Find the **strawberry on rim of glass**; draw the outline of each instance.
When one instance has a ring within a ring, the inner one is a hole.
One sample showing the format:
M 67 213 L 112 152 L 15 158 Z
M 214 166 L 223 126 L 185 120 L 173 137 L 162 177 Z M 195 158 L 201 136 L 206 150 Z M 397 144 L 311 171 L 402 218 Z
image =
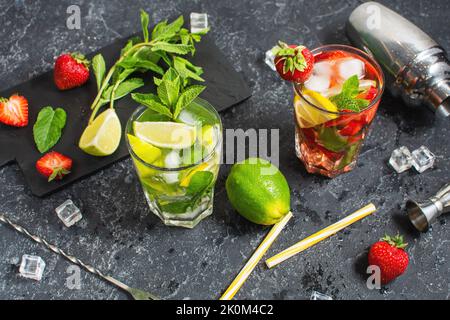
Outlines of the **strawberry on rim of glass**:
M 296 154 L 304 163 L 308 172 L 322 174 L 330 178 L 353 169 L 363 141 L 367 135 L 368 129 L 375 116 L 384 87 L 384 78 L 380 67 L 370 56 L 355 48 L 343 45 L 326 45 L 310 51 L 305 46 L 289 45 L 280 42 L 279 46 L 274 50 L 275 56 L 274 61 L 278 72 L 283 79 L 293 82 L 294 90 L 294 104 L 296 120 Z

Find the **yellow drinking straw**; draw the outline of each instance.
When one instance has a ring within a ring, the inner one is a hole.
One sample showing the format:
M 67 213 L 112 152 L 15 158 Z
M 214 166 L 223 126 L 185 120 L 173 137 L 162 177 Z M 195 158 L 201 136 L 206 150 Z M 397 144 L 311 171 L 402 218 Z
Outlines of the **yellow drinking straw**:
M 278 236 L 289 220 L 292 218 L 293 214 L 289 211 L 283 218 L 282 220 L 275 224 L 256 250 L 237 276 L 219 300 L 231 300 L 239 290 L 258 263 L 262 257 L 272 244 Z
M 285 250 L 266 260 L 266 265 L 270 268 L 275 266 L 289 258 L 303 251 L 321 241 L 327 238 L 348 226 L 361 219 L 371 214 L 376 211 L 376 207 L 371 203 L 366 206 L 358 210 L 352 214 L 322 230 L 306 238 Z

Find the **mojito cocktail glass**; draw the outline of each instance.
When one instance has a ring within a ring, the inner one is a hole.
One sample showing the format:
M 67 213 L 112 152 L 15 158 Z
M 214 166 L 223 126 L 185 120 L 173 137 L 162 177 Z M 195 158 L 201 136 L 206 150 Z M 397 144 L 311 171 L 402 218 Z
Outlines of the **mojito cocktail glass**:
M 217 112 L 207 101 L 197 98 L 182 111 L 176 121 L 171 120 L 143 106 L 138 107 L 129 119 L 126 129 L 126 137 L 129 150 L 146 198 L 151 211 L 156 215 L 167 225 L 192 228 L 199 222 L 212 213 L 214 189 L 221 161 L 222 147 L 222 126 L 220 117 Z M 163 140 L 171 141 L 172 145 L 164 145 Z M 174 147 L 172 142 L 177 141 L 178 145 Z
M 328 45 L 312 50 L 315 59 L 313 73 L 306 83 L 294 84 L 294 102 L 296 126 L 296 153 L 298 157 L 304 164 L 308 172 L 321 174 L 332 178 L 342 173 L 350 171 L 354 168 L 362 144 L 368 133 L 369 127 L 375 116 L 384 88 L 384 79 L 382 71 L 377 62 L 360 50 L 346 45 Z

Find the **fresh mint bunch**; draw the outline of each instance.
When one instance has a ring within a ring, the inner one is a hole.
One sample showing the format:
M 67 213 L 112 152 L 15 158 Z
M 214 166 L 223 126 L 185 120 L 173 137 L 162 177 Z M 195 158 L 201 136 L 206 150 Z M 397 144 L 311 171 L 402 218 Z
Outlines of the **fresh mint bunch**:
M 110 108 L 114 108 L 114 102 L 143 86 L 144 82 L 139 78 L 130 78 L 134 73 L 152 72 L 162 77 L 167 69 L 174 69 L 179 76 L 179 92 L 193 80 L 202 81 L 201 75 L 203 72 L 202 68 L 196 66 L 181 56 L 195 53 L 195 43 L 201 40 L 201 36 L 207 33 L 207 29 L 197 33 L 190 33 L 188 29 L 183 28 L 184 20 L 182 15 L 169 24 L 166 19 L 158 23 L 150 33 L 149 26 L 149 15 L 141 9 L 140 17 L 142 29 L 142 38 L 133 36 L 121 50 L 120 56 L 116 63 L 111 67 L 107 73 L 105 61 L 100 53 L 93 58 L 92 65 L 98 89 L 98 93 L 91 107 L 93 111 L 89 123 L 93 122 L 100 107 L 109 103 Z M 172 117 L 177 115 L 181 106 L 172 106 L 173 97 L 171 100 L 162 105 L 169 106 Z M 162 78 L 154 78 L 158 85 L 162 82 Z M 176 87 L 168 89 L 172 95 L 175 91 Z M 172 85 L 167 82 L 163 87 Z
M 357 97 L 361 91 L 359 88 L 359 78 L 355 75 L 346 80 L 343 85 L 341 93 L 337 95 L 331 97 L 330 100 L 337 106 L 340 111 L 345 110 L 349 110 L 353 111 L 358 112 L 365 108 L 369 105 L 369 101 L 365 99 L 357 98 Z
M 169 68 L 161 79 L 155 77 L 154 81 L 157 86 L 157 94 L 150 93 L 146 94 L 134 93 L 132 95 L 132 99 L 154 111 L 159 114 L 169 117 L 173 120 L 177 119 L 181 111 L 189 105 L 196 98 L 201 94 L 206 87 L 201 85 L 194 85 L 186 86 L 184 85 L 187 80 L 188 79 L 183 77 L 173 68 Z

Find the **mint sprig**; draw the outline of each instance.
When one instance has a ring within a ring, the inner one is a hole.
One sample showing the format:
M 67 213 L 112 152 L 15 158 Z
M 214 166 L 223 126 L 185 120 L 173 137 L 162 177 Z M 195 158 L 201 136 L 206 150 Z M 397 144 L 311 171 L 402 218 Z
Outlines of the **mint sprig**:
M 192 103 L 192 101 L 200 95 L 206 87 L 199 85 L 184 86 L 181 80 L 186 80 L 181 77 L 175 69 L 169 68 L 160 80 L 159 78 L 153 78 L 157 88 L 157 95 L 151 93 L 147 94 L 132 93 L 132 99 L 141 104 L 156 112 L 156 113 L 170 117 L 172 120 L 176 120 L 182 110 Z
M 368 106 L 370 102 L 365 99 L 357 98 L 357 97 L 361 91 L 359 88 L 359 78 L 355 75 L 349 78 L 344 82 L 341 93 L 337 95 L 331 97 L 330 100 L 337 106 L 340 111 L 345 110 L 349 110 L 353 111 L 358 112 L 362 110 Z

